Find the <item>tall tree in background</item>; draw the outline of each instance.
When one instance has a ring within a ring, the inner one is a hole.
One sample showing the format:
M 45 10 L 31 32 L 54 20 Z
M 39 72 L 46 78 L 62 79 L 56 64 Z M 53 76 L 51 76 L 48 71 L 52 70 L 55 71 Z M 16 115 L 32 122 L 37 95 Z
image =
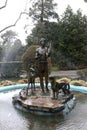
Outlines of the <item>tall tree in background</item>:
M 43 37 L 49 40 L 50 42 L 51 38 L 48 33 L 50 32 L 47 30 L 51 30 L 48 28 L 53 26 L 49 26 L 51 22 L 49 21 L 54 19 L 58 20 L 58 17 L 59 19 L 57 12 L 56 14 L 55 9 L 57 5 L 56 3 L 53 3 L 53 0 L 34 0 L 36 1 L 31 0 L 33 1 L 32 8 L 29 9 L 29 15 L 34 19 L 32 20 L 36 21 L 36 25 L 35 26 L 32 30 L 32 34 L 29 36 L 27 38 L 28 45 L 29 45 L 33 44 L 31 43 L 38 44 L 40 38 Z
M 38 22 L 38 23 L 35 27 L 34 29 L 33 27 L 32 34 L 30 36 L 30 41 L 28 38 L 29 42 L 35 43 L 32 41 L 36 41 L 34 42 L 38 43 L 38 40 L 37 39 L 43 36 L 50 41 L 50 40 L 52 41 L 52 45 L 54 52 L 53 56 L 55 61 L 55 63 L 60 64 L 60 67 L 64 69 L 72 69 L 72 68 L 75 69 L 83 67 L 87 64 L 86 55 L 87 57 L 87 16 L 81 14 L 83 13 L 79 10 L 78 9 L 77 13 L 73 13 L 73 11 L 70 6 L 68 6 L 62 16 L 60 20 L 57 22 L 44 21 L 44 19 L 42 23 L 39 19 L 37 20 L 41 22 Z M 41 25 L 42 24 L 42 27 Z M 56 60 L 57 59 L 59 60 Z
M 7 31 L 1 35 L 2 40 L 1 44 L 2 52 L 1 50 L 2 54 L 2 58 L 1 61 L 8 61 L 21 60 L 17 57 L 22 55 L 19 53 L 23 53 L 23 47 L 21 42 L 18 38 L 16 33 L 11 30 L 10 30 L 8 31 Z
M 33 19 L 34 20 L 42 23 L 44 20 L 49 21 L 50 18 L 54 18 L 52 19 L 57 18 L 58 18 L 58 15 L 55 11 L 55 9 L 57 5 L 56 2 L 54 5 L 53 0 L 33 0 L 35 1 L 31 0 L 33 1 L 32 8 L 29 9 L 29 14 Z
M 61 34 L 62 34 L 60 38 L 60 42 L 59 43 L 60 49 L 64 55 L 68 57 L 78 66 L 82 65 L 81 66 L 83 65 L 81 64 L 86 65 L 87 63 L 86 57 L 87 55 L 87 18 L 84 14 L 84 17 L 79 9 L 75 15 L 72 10 L 69 6 L 68 6 L 61 20 Z
M 2 50 L 3 48 L 2 55 L 3 55 L 1 60 L 4 61 L 8 61 L 8 57 L 10 57 L 10 55 L 9 55 L 11 51 L 11 48 L 17 36 L 17 34 L 11 30 L 7 31 L 1 35 L 2 41 Z

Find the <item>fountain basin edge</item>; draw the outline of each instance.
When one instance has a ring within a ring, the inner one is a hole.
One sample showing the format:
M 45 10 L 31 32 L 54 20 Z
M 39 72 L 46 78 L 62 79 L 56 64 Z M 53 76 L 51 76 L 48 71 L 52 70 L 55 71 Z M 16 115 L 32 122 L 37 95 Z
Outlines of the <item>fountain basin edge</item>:
M 0 87 L 0 92 L 7 92 L 12 90 L 21 89 L 25 87 L 25 88 L 29 85 L 27 84 L 18 84 L 16 85 L 12 85 Z M 70 85 L 70 89 L 74 91 L 80 92 L 87 93 L 87 87 L 81 86 Z M 35 83 L 36 87 L 40 87 L 40 83 Z M 49 82 L 48 87 L 52 87 L 51 86 Z

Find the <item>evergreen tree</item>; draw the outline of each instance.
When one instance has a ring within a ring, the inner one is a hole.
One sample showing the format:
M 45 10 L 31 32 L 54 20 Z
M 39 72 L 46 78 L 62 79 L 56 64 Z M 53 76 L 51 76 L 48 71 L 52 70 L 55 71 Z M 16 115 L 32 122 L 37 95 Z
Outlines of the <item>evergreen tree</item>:
M 63 35 L 61 35 L 59 45 L 60 49 L 65 56 L 68 57 L 78 66 L 82 65 L 87 64 L 86 55 L 87 57 L 87 17 L 82 15 L 81 11 L 79 9 L 75 15 L 72 10 L 69 6 L 68 6 L 61 20 L 61 26 L 60 24 L 61 31 L 59 32 Z
M 50 41 L 53 40 L 50 38 L 52 38 L 49 34 L 49 33 L 51 34 L 51 32 L 48 32 L 52 30 L 49 28 L 52 27 L 50 23 L 50 20 L 55 18 L 55 19 L 59 20 L 57 19 L 59 18 L 57 13 L 55 11 L 55 6 L 56 8 L 57 4 L 53 3 L 53 0 L 34 0 L 36 1 L 31 0 L 33 1 L 32 8 L 29 9 L 29 14 L 33 19 L 33 20 L 37 21 L 37 24 L 35 26 L 32 30 L 32 34 L 29 36 L 28 36 L 26 40 L 29 46 L 32 44 L 38 44 L 41 37 L 43 37 Z
M 47 22 L 50 18 L 54 18 L 52 19 L 57 18 L 58 18 L 58 14 L 55 12 L 55 8 L 57 5 L 58 4 L 54 4 L 53 1 L 54 0 L 35 0 L 37 1 L 33 1 L 32 8 L 29 9 L 29 17 L 30 15 L 33 19 L 34 20 L 35 20 L 42 23 L 42 21 L 43 23 L 45 19 Z

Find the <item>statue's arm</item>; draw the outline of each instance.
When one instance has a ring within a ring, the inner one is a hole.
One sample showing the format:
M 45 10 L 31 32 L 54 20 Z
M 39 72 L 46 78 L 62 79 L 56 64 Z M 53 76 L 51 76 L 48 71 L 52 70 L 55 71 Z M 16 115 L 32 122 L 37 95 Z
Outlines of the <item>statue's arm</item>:
M 50 56 L 51 52 L 51 44 L 50 42 L 48 49 L 47 47 L 48 56 Z

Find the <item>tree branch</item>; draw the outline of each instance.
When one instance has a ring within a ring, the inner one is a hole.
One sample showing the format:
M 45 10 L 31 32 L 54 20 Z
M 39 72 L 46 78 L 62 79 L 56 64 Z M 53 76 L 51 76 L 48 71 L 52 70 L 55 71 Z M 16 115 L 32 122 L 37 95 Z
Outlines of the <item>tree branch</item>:
M 84 2 L 87 2 L 87 0 L 84 0 Z
M 22 15 L 24 14 L 29 15 L 29 13 L 25 12 L 21 12 L 18 18 L 15 22 L 15 23 L 6 27 L 1 30 L 0 29 L 0 33 L 4 31 L 9 28 L 14 27 L 12 26 L 16 26 L 16 25 L 21 18 Z
M 7 5 L 8 0 L 6 0 L 5 3 L 5 5 L 1 7 L 0 6 L 0 10 L 6 7 Z

